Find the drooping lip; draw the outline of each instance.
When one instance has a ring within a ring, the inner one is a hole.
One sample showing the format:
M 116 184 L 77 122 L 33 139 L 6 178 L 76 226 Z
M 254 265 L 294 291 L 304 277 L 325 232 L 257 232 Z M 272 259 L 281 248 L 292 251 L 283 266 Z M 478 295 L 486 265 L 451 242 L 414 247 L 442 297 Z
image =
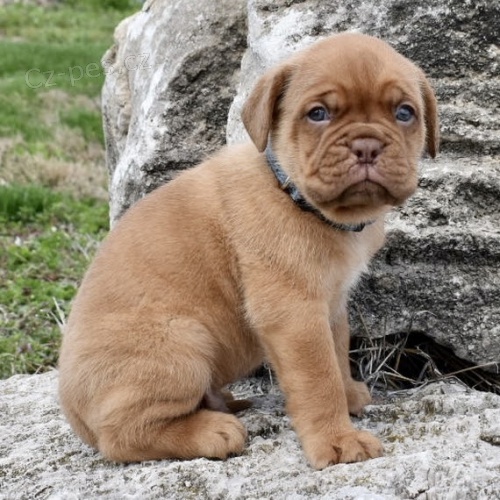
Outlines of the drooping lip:
M 309 200 L 320 208 L 328 209 L 337 207 L 352 208 L 357 207 L 376 208 L 381 205 L 400 206 L 414 190 L 403 188 L 406 180 L 402 175 L 396 176 L 390 171 L 386 172 L 387 167 L 382 159 L 369 163 L 364 163 L 357 161 L 352 161 L 342 174 L 336 178 L 332 176 L 319 174 L 311 177 L 311 181 L 304 186 L 304 193 Z
M 381 198 L 385 198 L 390 197 L 389 190 L 385 185 L 383 177 L 379 174 L 372 171 L 376 168 L 372 165 L 362 165 L 358 163 L 351 168 L 348 173 L 344 174 L 344 179 L 342 187 L 336 186 L 332 183 L 323 180 L 324 184 L 316 190 L 313 186 L 306 186 L 305 193 L 320 206 L 325 206 L 333 204 L 337 205 L 346 203 L 348 205 L 358 204 L 362 205 L 379 204 Z M 328 189 L 322 190 L 325 184 L 331 186 L 331 191 Z M 357 202 L 352 202 L 354 197 Z
M 352 166 L 350 171 L 348 174 L 350 178 L 350 184 L 353 185 L 364 181 L 368 181 L 377 184 L 384 185 L 384 181 L 383 176 L 379 172 L 379 167 L 377 163 L 357 163 Z
M 334 202 L 343 204 L 343 200 L 351 199 L 350 203 L 354 204 L 355 199 L 362 201 L 367 205 L 384 203 L 395 206 L 401 205 L 412 193 L 415 189 L 401 189 L 401 185 L 404 184 L 405 179 L 398 178 L 390 175 L 386 177 L 378 164 L 360 164 L 358 163 L 350 173 L 347 185 Z
M 336 204 L 348 206 L 351 205 L 369 205 L 373 204 L 377 205 L 383 202 L 387 202 L 392 197 L 386 188 L 381 184 L 366 178 L 363 180 L 352 184 L 344 190 L 336 200 Z
M 389 190 L 386 186 L 385 180 L 382 175 L 378 172 L 378 166 L 375 164 L 368 164 L 356 163 L 351 169 L 348 175 L 348 184 L 339 196 L 338 201 L 355 196 L 358 198 L 364 197 L 367 201 L 378 198 L 383 195 L 385 197 L 389 194 Z

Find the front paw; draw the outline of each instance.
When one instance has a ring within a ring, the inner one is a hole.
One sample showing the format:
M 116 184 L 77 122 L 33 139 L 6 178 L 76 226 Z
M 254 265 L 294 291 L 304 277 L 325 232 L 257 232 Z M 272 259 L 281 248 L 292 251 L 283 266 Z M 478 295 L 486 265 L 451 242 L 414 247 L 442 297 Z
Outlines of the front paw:
M 383 452 L 383 448 L 380 441 L 368 432 L 353 429 L 345 432 L 328 436 L 321 435 L 317 436 L 313 439 L 303 439 L 304 450 L 312 466 L 317 469 L 322 469 L 330 465 L 341 463 L 349 463 L 363 461 L 382 456 Z
M 359 416 L 361 415 L 365 406 L 371 403 L 371 396 L 368 388 L 365 383 L 352 380 L 349 384 L 346 385 L 346 393 L 349 413 L 352 415 Z

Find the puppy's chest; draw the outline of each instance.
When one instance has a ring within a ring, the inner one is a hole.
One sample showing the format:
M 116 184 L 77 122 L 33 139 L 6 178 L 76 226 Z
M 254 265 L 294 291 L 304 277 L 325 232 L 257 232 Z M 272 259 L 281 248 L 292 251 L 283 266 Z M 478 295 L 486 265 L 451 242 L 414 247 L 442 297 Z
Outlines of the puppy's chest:
M 349 241 L 343 246 L 342 251 L 337 252 L 332 255 L 328 267 L 324 273 L 324 285 L 331 302 L 331 309 L 346 302 L 349 292 L 356 284 L 362 274 L 368 270 L 368 266 L 372 252 L 369 246 L 363 241 Z

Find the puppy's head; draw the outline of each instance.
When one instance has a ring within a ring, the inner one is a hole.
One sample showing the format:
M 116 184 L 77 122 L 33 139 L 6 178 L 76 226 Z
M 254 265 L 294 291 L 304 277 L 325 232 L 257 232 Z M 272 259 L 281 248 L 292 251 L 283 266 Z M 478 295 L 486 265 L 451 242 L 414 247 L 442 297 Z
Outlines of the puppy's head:
M 245 104 L 242 116 L 245 127 L 260 152 L 264 150 L 270 138 L 278 160 L 309 202 L 329 218 L 338 222 L 353 223 L 373 219 L 392 206 L 401 204 L 415 191 L 417 184 L 417 162 L 425 146 L 432 157 L 436 156 L 438 145 L 438 123 L 436 101 L 430 85 L 421 70 L 381 40 L 361 34 L 343 34 L 327 38 L 299 53 L 261 78 Z

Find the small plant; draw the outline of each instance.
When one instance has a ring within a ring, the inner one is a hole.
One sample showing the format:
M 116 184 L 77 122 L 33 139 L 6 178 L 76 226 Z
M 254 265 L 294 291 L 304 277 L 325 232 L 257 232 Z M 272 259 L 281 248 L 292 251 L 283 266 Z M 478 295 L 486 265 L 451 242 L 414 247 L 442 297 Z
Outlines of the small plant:
M 37 186 L 15 186 L 0 186 L 0 221 L 9 222 L 27 223 L 33 222 L 42 215 L 50 212 L 51 208 L 62 200 L 62 195 Z

